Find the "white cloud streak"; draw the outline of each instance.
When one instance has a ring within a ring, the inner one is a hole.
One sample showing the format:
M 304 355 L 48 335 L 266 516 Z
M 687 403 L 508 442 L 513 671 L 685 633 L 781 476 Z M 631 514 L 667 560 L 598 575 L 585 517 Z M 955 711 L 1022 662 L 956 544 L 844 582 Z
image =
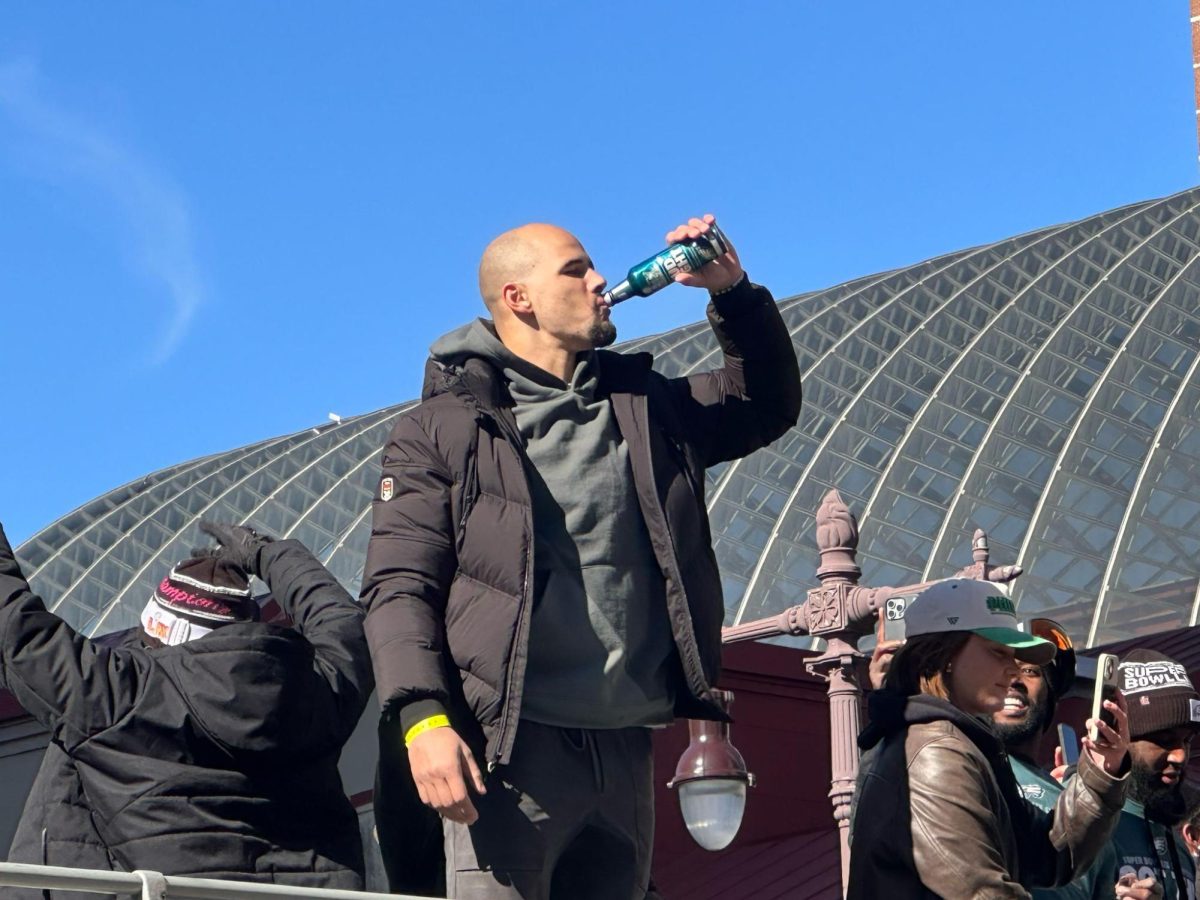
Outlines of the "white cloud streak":
M 80 183 L 101 192 L 119 216 L 120 224 L 128 229 L 127 249 L 139 274 L 162 286 L 169 309 L 166 327 L 156 339 L 150 361 L 153 366 L 167 361 L 182 340 L 205 294 L 191 235 L 189 204 L 183 192 L 137 153 L 82 116 L 70 112 L 43 98 L 37 66 L 27 61 L 0 61 L 0 112 L 14 125 L 6 142 L 35 176 L 59 186 Z

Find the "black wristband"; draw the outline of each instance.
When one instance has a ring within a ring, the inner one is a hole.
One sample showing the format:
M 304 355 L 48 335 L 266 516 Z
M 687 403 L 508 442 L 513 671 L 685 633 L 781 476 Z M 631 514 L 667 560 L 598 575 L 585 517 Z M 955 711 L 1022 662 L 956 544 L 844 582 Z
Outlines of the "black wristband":
M 717 297 L 733 291 L 739 287 L 745 282 L 747 277 L 744 270 L 740 277 L 733 283 L 719 290 L 709 292 L 711 297 Z

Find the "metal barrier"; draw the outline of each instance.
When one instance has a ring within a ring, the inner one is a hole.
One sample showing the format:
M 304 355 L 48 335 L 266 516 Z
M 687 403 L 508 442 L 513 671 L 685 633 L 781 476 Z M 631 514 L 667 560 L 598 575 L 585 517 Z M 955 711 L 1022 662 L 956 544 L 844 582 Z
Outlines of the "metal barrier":
M 206 879 L 180 876 L 165 876 L 160 873 L 140 870 L 130 873 L 13 863 L 0 863 L 0 886 L 72 891 L 137 897 L 141 900 L 254 900 L 258 898 L 310 898 L 314 900 L 421 900 L 415 896 L 335 889 L 302 888 L 283 885 Z

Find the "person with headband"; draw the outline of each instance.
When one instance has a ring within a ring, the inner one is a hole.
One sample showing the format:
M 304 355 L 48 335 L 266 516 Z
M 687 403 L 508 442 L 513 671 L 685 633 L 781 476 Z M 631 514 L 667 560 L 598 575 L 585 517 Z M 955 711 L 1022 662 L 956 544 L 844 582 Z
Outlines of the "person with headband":
M 999 737 L 990 725 L 991 716 L 1001 710 L 1022 664 L 1045 665 L 1055 659 L 1055 644 L 1020 630 L 1014 606 L 998 584 L 967 579 L 953 579 L 934 584 L 911 601 L 905 612 L 906 642 L 891 662 L 883 686 L 870 697 L 870 723 L 858 740 L 864 752 L 852 811 L 850 877 L 847 897 L 851 900 L 947 897 L 1029 898 L 1031 887 L 1066 884 L 1088 867 L 1109 838 L 1123 802 L 1128 769 L 1128 727 L 1123 701 L 1106 703 L 1116 727 L 1092 720 L 1097 738 L 1085 737 L 1078 775 L 1067 784 L 1051 812 L 1042 812 L 1022 797 Z
M 296 540 L 274 541 L 243 527 L 202 523 L 201 528 L 221 545 L 180 561 L 159 581 L 144 606 L 136 632 L 110 640 L 89 640 L 48 610 L 29 585 L 0 526 L 0 682 L 50 733 L 50 744 L 20 821 L 8 861 L 272 883 L 297 887 L 363 889 L 365 869 L 357 816 L 344 792 L 337 766 L 341 751 L 359 719 L 373 686 L 359 606 L 306 548 Z M 251 574 L 263 579 L 294 626 L 263 623 L 248 581 Z M 40 898 L 43 892 L 6 889 L 5 898 Z

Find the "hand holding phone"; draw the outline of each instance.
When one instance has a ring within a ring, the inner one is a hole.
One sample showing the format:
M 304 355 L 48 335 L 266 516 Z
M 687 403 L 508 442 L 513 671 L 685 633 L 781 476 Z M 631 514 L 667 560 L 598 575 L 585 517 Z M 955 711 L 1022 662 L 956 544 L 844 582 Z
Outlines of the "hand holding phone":
M 869 666 L 869 679 L 871 688 L 875 690 L 882 688 L 894 654 L 903 644 L 903 600 L 896 601 L 898 606 L 894 605 L 894 600 L 888 600 L 886 608 L 879 608 L 876 631 L 876 643 Z M 895 638 L 897 621 L 900 627 L 900 639 Z
M 1080 751 L 1078 736 L 1073 727 L 1061 722 L 1057 727 L 1058 745 L 1062 753 L 1062 764 L 1069 767 L 1078 765 Z
M 883 608 L 878 611 L 878 629 L 877 634 L 879 643 L 905 640 L 905 629 L 904 612 L 906 604 L 905 598 L 895 597 L 887 600 Z
M 1102 653 L 1097 657 L 1096 676 L 1093 692 L 1091 718 L 1102 722 L 1110 728 L 1115 728 L 1116 722 L 1114 714 L 1103 706 L 1105 701 L 1111 701 L 1115 703 L 1118 690 L 1118 656 L 1111 654 Z M 1099 739 L 1098 729 L 1093 726 L 1089 731 L 1089 736 L 1093 742 Z
M 1086 754 L 1092 763 L 1100 767 L 1110 775 L 1116 776 L 1127 762 L 1129 746 L 1129 727 L 1126 701 L 1118 687 L 1120 677 L 1117 657 L 1111 654 L 1100 654 L 1097 658 L 1096 679 L 1093 692 L 1092 714 L 1087 723 L 1088 733 L 1082 742 L 1082 755 Z

